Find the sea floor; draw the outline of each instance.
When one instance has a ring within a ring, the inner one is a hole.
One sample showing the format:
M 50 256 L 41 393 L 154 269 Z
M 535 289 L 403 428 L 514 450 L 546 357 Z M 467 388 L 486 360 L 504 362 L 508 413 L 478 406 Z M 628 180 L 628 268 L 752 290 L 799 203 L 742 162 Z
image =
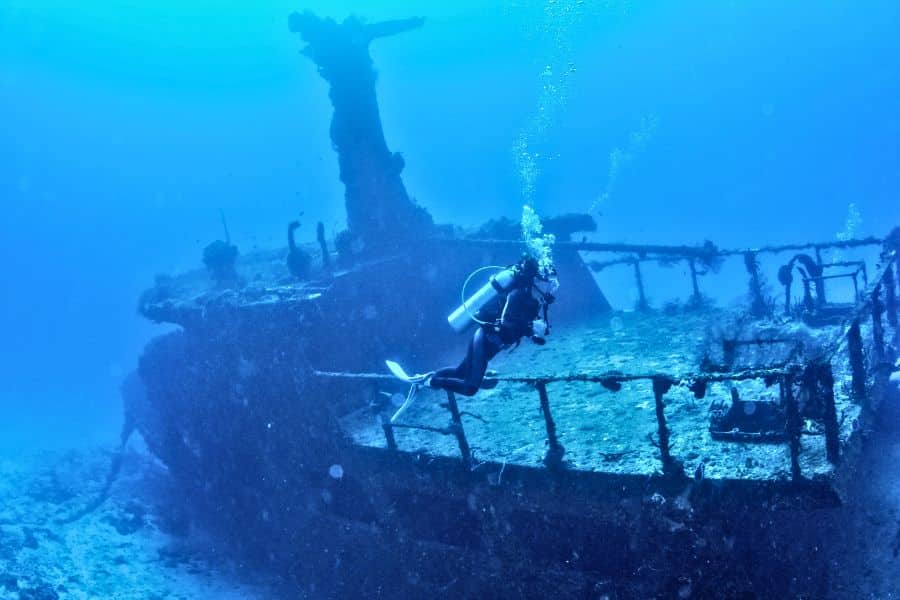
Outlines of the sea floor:
M 621 313 L 598 322 L 569 329 L 559 327 L 541 348 L 526 341 L 516 350 L 499 355 L 490 365 L 502 376 L 527 377 L 606 373 L 686 375 L 697 372 L 701 355 L 718 332 L 737 326 L 728 324 L 733 316 L 726 311 L 708 310 L 669 315 L 661 313 Z M 597 383 L 565 382 L 547 384 L 549 401 L 559 440 L 565 448 L 566 468 L 615 474 L 647 475 L 661 470 L 659 451 L 649 440 L 658 430 L 651 381 L 625 382 L 621 390 L 613 393 Z M 790 479 L 790 455 L 787 443 L 743 443 L 715 441 L 709 434 L 710 407 L 717 403 L 731 404 L 728 384 L 711 384 L 704 399 L 697 400 L 686 387 L 674 386 L 665 396 L 666 416 L 671 434 L 673 456 L 682 461 L 690 474 L 702 463 L 708 479 L 781 480 Z M 478 461 L 540 467 L 547 448 L 547 435 L 536 389 L 526 384 L 500 382 L 494 390 L 481 390 L 474 398 L 458 398 L 467 439 Z M 422 388 L 397 423 L 441 428 L 447 426 L 449 419 L 444 393 Z M 394 432 L 399 450 L 428 455 L 459 456 L 456 438 L 425 430 L 397 428 Z M 344 418 L 343 427 L 355 443 L 378 448 L 387 446 L 379 415 L 365 408 Z M 848 370 L 840 359 L 835 362 L 835 397 L 843 442 L 851 435 L 860 407 L 850 401 Z M 802 437 L 800 459 L 805 477 L 830 476 L 833 466 L 826 460 L 824 434 L 812 430 Z M 813 330 L 797 324 L 773 325 L 767 335 L 786 334 L 809 343 L 828 344 L 841 332 L 838 326 Z M 779 388 L 754 380 L 734 385 L 743 399 L 777 400 Z M 427 366 L 410 365 L 411 370 L 426 370 Z
M 100 599 L 133 600 L 217 599 L 226 600 L 269 598 L 268 583 L 239 564 L 220 557 L 213 542 L 201 533 L 187 530 L 171 516 L 168 506 L 178 506 L 165 468 L 144 451 L 126 450 L 121 471 L 107 499 L 97 510 L 70 524 L 59 522 L 87 505 L 102 489 L 113 456 L 109 451 L 99 450 L 47 454 L 23 460 L 0 460 L 0 600 Z

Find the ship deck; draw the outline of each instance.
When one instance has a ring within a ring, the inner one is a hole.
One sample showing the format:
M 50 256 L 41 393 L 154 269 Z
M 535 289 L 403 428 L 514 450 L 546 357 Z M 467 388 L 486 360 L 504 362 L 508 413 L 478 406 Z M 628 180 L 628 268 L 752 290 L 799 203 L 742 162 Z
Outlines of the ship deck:
M 503 378 L 553 378 L 578 374 L 624 373 L 663 373 L 674 376 L 695 372 L 710 332 L 723 328 L 732 315 L 722 310 L 704 310 L 671 315 L 659 313 L 616 313 L 577 327 L 558 329 L 543 348 L 529 343 L 497 357 L 490 366 Z M 582 381 L 548 382 L 547 393 L 558 439 L 565 449 L 563 469 L 627 476 L 648 476 L 661 472 L 660 449 L 651 442 L 658 428 L 651 380 L 623 381 L 621 391 L 611 392 L 599 383 Z M 778 400 L 778 385 L 767 386 L 759 379 L 745 381 L 710 383 L 705 398 L 699 399 L 685 386 L 674 385 L 665 395 L 665 413 L 671 436 L 670 451 L 690 475 L 702 464 L 708 480 L 790 481 L 791 461 L 789 444 L 713 440 L 709 430 L 711 405 L 730 402 L 732 385 L 744 400 Z M 529 383 L 501 381 L 495 389 L 481 391 L 473 398 L 457 397 L 466 439 L 471 448 L 474 468 L 483 463 L 544 469 L 543 459 L 549 444 L 537 390 Z M 454 435 L 442 435 L 432 430 L 446 428 L 449 420 L 445 393 L 422 388 L 394 425 L 397 451 L 424 457 L 460 457 L 460 449 Z M 858 428 L 861 406 L 851 400 L 849 363 L 839 355 L 833 360 L 835 401 L 841 446 L 847 446 Z M 396 402 L 378 411 L 367 407 L 342 418 L 342 427 L 354 444 L 369 448 L 388 448 L 382 424 L 384 415 L 396 410 Z M 836 467 L 827 460 L 824 433 L 808 420 L 800 441 L 800 467 L 805 479 L 830 479 Z M 801 324 L 770 325 L 770 332 L 829 347 L 843 334 L 840 325 L 811 329 Z M 379 386 L 386 394 L 401 391 L 393 381 L 379 380 Z M 422 426 L 433 429 L 407 428 L 403 425 Z

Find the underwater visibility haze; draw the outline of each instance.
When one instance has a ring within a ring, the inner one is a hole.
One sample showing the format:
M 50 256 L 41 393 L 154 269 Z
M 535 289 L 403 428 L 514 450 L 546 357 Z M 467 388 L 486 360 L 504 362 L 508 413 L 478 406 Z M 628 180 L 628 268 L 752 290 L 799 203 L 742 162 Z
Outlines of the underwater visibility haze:
M 450 597 L 707 598 L 891 598 L 900 595 L 900 441 L 896 347 L 900 201 L 900 5 L 895 1 L 523 0 L 469 1 L 4 0 L 0 5 L 0 253 L 4 266 L 0 362 L 0 598 L 339 598 Z

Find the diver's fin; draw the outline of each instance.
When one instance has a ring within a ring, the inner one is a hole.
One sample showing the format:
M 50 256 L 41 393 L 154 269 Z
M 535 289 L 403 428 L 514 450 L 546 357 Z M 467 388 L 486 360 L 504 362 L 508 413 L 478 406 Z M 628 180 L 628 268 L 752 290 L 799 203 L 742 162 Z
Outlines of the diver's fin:
M 396 422 L 413 402 L 417 394 L 419 388 L 418 384 L 413 383 L 410 387 L 404 402 L 402 404 L 390 418 L 390 423 L 392 424 Z
M 408 383 L 423 383 L 432 373 L 412 375 L 408 375 L 400 365 L 394 361 L 386 360 L 385 363 L 393 376 Z

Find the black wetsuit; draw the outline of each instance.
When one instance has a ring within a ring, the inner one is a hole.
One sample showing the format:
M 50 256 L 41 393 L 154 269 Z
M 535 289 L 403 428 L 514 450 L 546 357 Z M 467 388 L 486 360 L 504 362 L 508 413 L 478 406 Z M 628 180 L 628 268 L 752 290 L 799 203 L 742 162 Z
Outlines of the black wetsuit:
M 478 327 L 469 344 L 466 356 L 457 367 L 448 367 L 436 371 L 429 381 L 430 387 L 443 389 L 467 396 L 475 395 L 482 383 L 489 361 L 503 349 L 515 344 L 524 336 L 541 336 L 544 332 L 533 332 L 533 321 L 538 318 L 543 304 L 532 296 L 530 284 L 517 286 L 505 296 L 500 296 L 477 313 L 478 320 L 487 323 Z

